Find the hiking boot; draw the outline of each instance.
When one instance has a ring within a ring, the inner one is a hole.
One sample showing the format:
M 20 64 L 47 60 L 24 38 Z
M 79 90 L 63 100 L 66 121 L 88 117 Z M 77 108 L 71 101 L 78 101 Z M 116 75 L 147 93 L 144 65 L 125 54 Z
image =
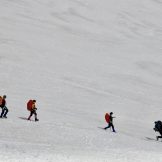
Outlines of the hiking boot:
M 39 121 L 39 119 L 35 119 L 35 121 Z
M 159 138 L 158 137 L 157 135 L 156 138 L 157 142 Z
M 4 118 L 7 118 L 7 116 L 4 116 Z

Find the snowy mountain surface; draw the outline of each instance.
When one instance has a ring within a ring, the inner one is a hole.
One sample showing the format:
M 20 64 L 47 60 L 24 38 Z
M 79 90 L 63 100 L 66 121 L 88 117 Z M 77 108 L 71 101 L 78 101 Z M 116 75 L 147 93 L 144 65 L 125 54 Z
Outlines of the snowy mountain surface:
M 0 67 L 1 71 L 0 76 L 0 95 L 7 94 L 7 104 L 9 111 L 7 119 L 0 119 L 0 162 L 162 162 L 162 140 L 156 141 L 156 136 L 159 134 L 153 130 L 155 120 L 162 120 L 162 0 L 0 0 Z M 37 105 L 39 122 L 29 121 L 25 119 L 30 115 L 26 108 L 26 104 L 29 99 L 37 99 Z M 107 126 L 104 118 L 105 112 L 114 112 L 114 123 L 117 133 L 113 133 L 110 129 L 104 130 L 99 128 Z

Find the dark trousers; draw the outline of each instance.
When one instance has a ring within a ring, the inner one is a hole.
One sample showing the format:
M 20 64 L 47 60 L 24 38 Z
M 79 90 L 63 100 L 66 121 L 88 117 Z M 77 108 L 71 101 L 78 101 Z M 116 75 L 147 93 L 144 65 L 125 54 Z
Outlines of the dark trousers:
M 0 117 L 3 118 L 1 117 L 6 117 L 6 116 L 8 112 L 8 108 L 6 106 L 2 108 L 2 112 Z
M 157 136 L 157 140 L 160 138 L 162 138 L 162 131 L 159 131 L 159 132 L 161 136 Z
M 162 138 L 162 136 L 157 136 L 158 140 L 160 138 Z
M 112 127 L 113 132 L 115 132 L 114 126 L 113 123 L 109 123 L 107 127 L 104 128 L 105 130 Z
M 29 115 L 28 120 L 30 120 L 30 119 L 34 113 L 35 117 L 35 120 L 37 120 L 37 115 L 36 110 L 32 110 L 31 112 L 30 110 L 30 117 Z

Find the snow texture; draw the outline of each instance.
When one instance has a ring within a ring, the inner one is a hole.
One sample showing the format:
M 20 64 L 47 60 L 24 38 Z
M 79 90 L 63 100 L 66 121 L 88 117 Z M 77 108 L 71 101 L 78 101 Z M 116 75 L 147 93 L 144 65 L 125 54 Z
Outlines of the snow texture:
M 155 141 L 157 133 L 153 131 L 154 121 L 162 119 L 162 4 L 162 0 L 44 0 L 0 0 L 0 9 L 0 95 L 6 94 L 9 111 L 8 118 L 0 120 L 0 162 L 118 162 L 162 162 L 162 141 Z M 26 102 L 30 99 L 37 99 L 38 114 L 39 122 L 27 121 L 29 113 L 26 108 Z M 115 116 L 114 123 L 117 133 L 114 133 L 109 130 L 103 130 L 99 128 L 107 126 L 104 117 L 105 113 L 113 111 Z

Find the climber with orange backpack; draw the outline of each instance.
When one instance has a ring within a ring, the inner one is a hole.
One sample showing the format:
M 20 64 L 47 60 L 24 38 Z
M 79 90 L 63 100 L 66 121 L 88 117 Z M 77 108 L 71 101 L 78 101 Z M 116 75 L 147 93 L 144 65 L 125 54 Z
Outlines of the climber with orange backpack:
M 36 109 L 37 111 L 36 104 L 36 100 L 29 100 L 27 103 L 27 110 L 30 111 L 30 116 L 28 118 L 29 121 L 30 119 L 34 113 L 35 116 L 35 121 L 39 121 L 39 119 L 37 117 Z
M 105 115 L 105 119 L 108 124 L 108 126 L 104 128 L 105 130 L 112 127 L 112 131 L 115 132 L 116 132 L 114 128 L 113 122 L 113 118 L 116 118 L 112 116 L 113 114 L 113 112 L 110 112 L 110 114 L 106 113 Z
M 2 112 L 1 113 L 0 118 L 7 118 L 7 114 L 9 110 L 8 109 L 6 105 L 6 97 L 8 96 L 4 95 L 3 96 L 2 98 L 0 95 L 0 107 L 2 108 Z

